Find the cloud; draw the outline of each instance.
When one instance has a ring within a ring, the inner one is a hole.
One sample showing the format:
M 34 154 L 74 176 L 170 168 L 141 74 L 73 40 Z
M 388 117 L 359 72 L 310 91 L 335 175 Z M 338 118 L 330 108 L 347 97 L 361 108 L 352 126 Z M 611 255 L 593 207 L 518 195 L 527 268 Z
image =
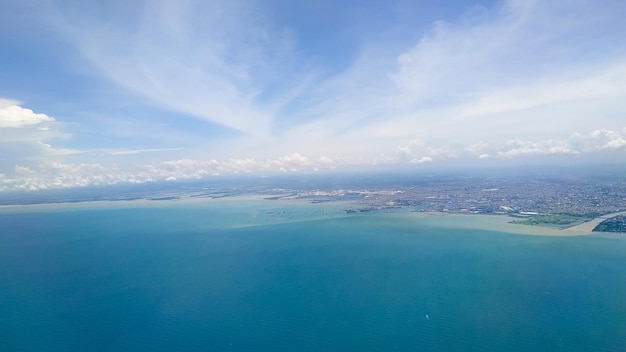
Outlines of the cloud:
M 621 7 L 614 1 L 601 8 L 591 1 L 578 1 L 574 4 L 556 1 L 547 3 L 530 0 L 509 0 L 500 7 L 491 9 L 476 7 L 466 16 L 455 22 L 437 21 L 431 32 L 423 37 L 415 46 L 398 57 L 398 69 L 389 75 L 401 93 L 395 98 L 397 102 L 407 105 L 433 103 L 454 103 L 477 97 L 483 93 L 541 81 L 545 78 L 565 77 L 578 74 L 583 77 L 591 75 L 603 66 L 616 64 L 615 59 L 623 60 L 624 51 L 603 45 L 607 55 L 585 60 L 579 59 L 589 50 L 597 50 L 602 44 L 588 38 L 590 33 L 597 34 L 607 41 L 618 45 L 624 40 L 609 30 L 603 30 L 601 25 L 607 21 L 611 23 L 619 22 L 615 14 L 610 12 Z
M 588 129 L 600 126 L 621 127 L 622 121 L 616 117 L 622 108 L 621 97 L 626 96 L 626 62 L 598 70 L 589 76 L 570 79 L 558 79 L 550 78 L 508 88 L 486 92 L 480 96 L 457 106 L 453 109 L 448 124 L 460 126 L 478 123 L 482 126 L 490 126 L 484 131 L 505 131 L 509 129 L 520 134 L 532 135 L 554 133 L 566 127 L 576 129 Z
M 47 157 L 56 156 L 64 156 L 84 153 L 84 151 L 69 148 L 55 147 L 50 144 L 46 143 L 42 141 L 37 141 L 36 144 L 39 150 L 39 153 Z
M 626 150 L 626 133 L 610 130 L 596 130 L 586 134 L 574 133 L 569 138 L 560 140 L 528 141 L 530 140 L 509 140 L 500 145 L 493 145 L 481 144 L 477 146 L 471 146 L 465 149 L 470 153 L 480 158 L 484 155 L 496 155 L 501 158 L 511 159 L 522 156 L 555 155 L 588 155 L 597 152 L 622 152 Z
M 125 183 L 145 183 L 149 182 L 197 179 L 220 175 L 253 174 L 268 174 L 310 172 L 347 168 L 354 164 L 350 161 L 326 156 L 309 157 L 297 152 L 276 158 L 261 159 L 247 158 L 232 158 L 221 161 L 216 160 L 180 159 L 147 164 L 139 164 L 123 167 L 116 164 L 83 163 L 43 162 L 35 166 L 16 165 L 10 174 L 0 174 L 0 190 L 35 190 L 57 188 L 66 188 Z M 409 141 L 406 145 L 398 147 L 395 154 L 378 157 L 374 156 L 360 165 L 381 165 L 394 166 L 444 163 L 458 159 L 462 161 L 502 159 L 506 160 L 524 157 L 571 155 L 582 157 L 602 151 L 615 153 L 622 156 L 626 148 L 626 129 L 622 132 L 607 130 L 598 130 L 585 134 L 576 133 L 566 139 L 537 141 L 521 140 L 509 140 L 499 144 L 490 144 L 482 143 L 454 149 L 450 146 L 430 146 L 424 141 L 417 139 Z
M 41 163 L 35 167 L 16 165 L 13 170 L 12 175 L 0 174 L 0 190 L 9 191 L 32 191 L 46 189 L 110 185 L 122 183 L 140 183 L 196 179 L 220 175 L 249 174 L 253 173 L 260 174 L 267 173 L 272 174 L 290 172 L 312 172 L 334 169 L 338 163 L 335 159 L 324 156 L 317 158 L 309 158 L 298 153 L 294 153 L 277 158 L 260 160 L 250 159 L 230 159 L 225 161 L 207 160 L 180 159 L 151 164 L 140 164 L 124 168 L 115 164 L 107 166 L 97 163 L 73 163 L 51 162 Z
M 414 159 L 410 161 L 410 163 L 415 164 L 419 164 L 423 163 L 432 162 L 433 161 L 432 157 L 428 156 L 425 156 L 419 159 Z
M 431 146 L 419 139 L 410 140 L 406 145 L 397 148 L 396 157 L 388 158 L 387 162 L 398 163 L 418 163 L 449 160 L 458 159 L 464 160 L 497 158 L 502 159 L 514 159 L 519 157 L 559 155 L 575 155 L 583 157 L 599 152 L 620 153 L 626 151 L 626 127 L 622 132 L 611 130 L 596 130 L 586 134 L 574 133 L 567 138 L 561 139 L 534 140 L 511 139 L 497 143 L 487 143 L 481 142 L 465 146 Z
M 500 144 L 507 140 L 534 140 L 563 139 L 574 132 L 603 128 L 616 130 L 623 126 L 624 97 L 626 93 L 626 55 L 623 37 L 616 34 L 616 26 L 626 31 L 626 27 L 614 12 L 622 7 L 613 1 L 602 7 L 585 0 L 572 3 L 517 0 L 504 2 L 492 8 L 474 7 L 457 20 L 439 21 L 412 46 L 392 48 L 384 43 L 369 42 L 362 47 L 359 55 L 346 70 L 322 82 L 306 95 L 300 113 L 305 115 L 301 123 L 289 128 L 281 142 L 295 149 L 311 152 L 322 150 L 327 154 L 338 150 L 345 159 L 358 159 L 368 155 L 393 152 L 399 141 L 415 138 L 432 141 L 439 145 L 472 145 L 480 142 Z M 604 41 L 594 40 L 595 35 Z
M 109 172 L 111 176 L 87 182 L 146 182 L 150 180 L 194 178 L 217 174 L 319 170 L 350 165 L 392 164 L 405 165 L 482 159 L 499 160 L 540 155 L 585 155 L 591 153 L 621 153 L 624 148 L 624 119 L 626 88 L 626 23 L 620 18 L 625 5 L 617 0 L 607 0 L 601 7 L 591 0 L 559 1 L 503 0 L 490 7 L 474 6 L 456 18 L 446 11 L 443 19 L 419 23 L 413 20 L 398 25 L 406 32 L 394 38 L 384 27 L 367 29 L 380 35 L 361 35 L 357 41 L 348 43 L 350 50 L 318 53 L 290 21 L 277 22 L 275 9 L 262 2 L 237 0 L 226 3 L 188 0 L 176 2 L 160 1 L 115 1 L 68 5 L 60 0 L 42 12 L 78 51 L 97 89 L 123 91 L 108 101 L 114 111 L 94 113 L 97 117 L 72 116 L 72 126 L 31 111 L 14 102 L 1 101 L 30 117 L 3 119 L 0 123 L 21 125 L 0 129 L 0 145 L 4 183 L 16 164 L 47 174 L 80 174 L 79 170 Z M 154 109 L 138 117 L 133 114 L 139 105 Z M 316 54 L 305 63 L 297 56 L 308 50 Z M 77 167 L 50 167 L 48 161 Z M 63 130 L 75 131 L 73 140 Z M 208 122 L 190 121 L 189 116 Z
M 426 142 L 420 139 L 413 139 L 403 146 L 398 147 L 396 157 L 388 159 L 391 163 L 399 163 L 408 162 L 412 164 L 419 164 L 429 162 L 433 162 L 434 159 L 443 160 L 455 159 L 458 157 L 457 152 L 448 146 L 438 146 L 436 147 L 427 145 Z
M 473 154 L 477 155 L 484 154 L 490 149 L 490 145 L 488 143 L 480 142 L 479 143 L 473 144 L 466 147 L 465 150 L 471 154 Z
M 262 95 L 274 84 L 284 77 L 284 70 L 288 70 L 292 41 L 288 31 L 273 27 L 267 19 L 262 9 L 247 1 L 232 1 L 228 3 L 189 1 L 172 2 L 161 0 L 144 7 L 138 3 L 130 3 L 127 14 L 131 19 L 119 19 L 110 13 L 111 18 L 83 18 L 80 14 L 61 7 L 57 25 L 77 46 L 85 58 L 108 80 L 162 108 L 209 121 L 255 136 L 263 136 L 268 133 L 275 109 L 272 100 L 263 99 Z
M 40 124 L 44 122 L 50 122 L 55 121 L 55 119 L 45 114 L 32 112 L 34 111 L 20 106 L 19 102 L 0 98 L 0 128 L 20 128 Z
M 175 151 L 182 150 L 185 148 L 153 148 L 149 149 L 139 149 L 117 150 L 100 150 L 112 155 L 131 155 L 143 153 L 151 153 L 160 152 Z
M 30 109 L 23 107 L 16 101 L 0 98 L 0 172 L 6 172 L 12 169 L 14 165 L 34 160 L 40 160 L 76 154 L 76 149 L 53 147 L 48 141 L 52 140 L 67 139 L 71 136 L 62 131 L 60 123 L 53 118 L 43 113 L 35 113 Z
M 583 152 L 603 151 L 608 150 L 613 151 L 626 150 L 626 133 L 623 135 L 616 131 L 608 130 L 597 130 L 586 136 L 576 133 L 572 136 L 571 141 L 572 147 Z
M 568 141 L 559 141 L 551 140 L 538 142 L 534 142 L 518 140 L 510 140 L 505 143 L 497 153 L 498 156 L 506 158 L 511 158 L 519 156 L 534 155 L 557 154 L 578 154 L 579 152 L 571 147 Z

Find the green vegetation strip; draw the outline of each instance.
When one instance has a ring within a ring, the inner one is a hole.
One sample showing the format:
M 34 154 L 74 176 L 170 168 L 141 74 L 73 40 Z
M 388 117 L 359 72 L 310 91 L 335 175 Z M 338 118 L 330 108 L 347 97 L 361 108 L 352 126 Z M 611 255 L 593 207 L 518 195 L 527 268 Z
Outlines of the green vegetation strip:
M 617 232 L 626 233 L 626 215 L 619 215 L 614 217 L 604 220 L 593 229 L 594 232 Z

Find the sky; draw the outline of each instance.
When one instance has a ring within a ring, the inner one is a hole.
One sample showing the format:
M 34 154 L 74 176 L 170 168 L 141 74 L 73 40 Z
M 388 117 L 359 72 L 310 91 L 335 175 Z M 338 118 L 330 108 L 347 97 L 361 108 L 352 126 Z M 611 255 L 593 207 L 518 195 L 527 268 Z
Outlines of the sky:
M 626 4 L 623 0 L 481 1 L 392 0 L 300 1 L 282 0 L 180 1 L 154 0 L 0 0 L 0 191 L 27 190 L 204 178 L 214 175 L 319 172 L 360 168 L 424 168 L 439 165 L 508 165 L 515 162 L 626 163 Z

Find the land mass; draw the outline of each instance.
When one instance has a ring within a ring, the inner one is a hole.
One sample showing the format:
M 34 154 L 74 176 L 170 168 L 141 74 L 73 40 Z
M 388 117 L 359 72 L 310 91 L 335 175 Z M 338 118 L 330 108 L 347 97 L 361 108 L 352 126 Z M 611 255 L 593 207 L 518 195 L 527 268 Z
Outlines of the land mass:
M 617 215 L 619 216 L 612 217 L 602 221 L 592 230 L 595 232 L 617 232 L 626 233 L 626 215 Z
M 247 195 L 261 196 L 269 200 L 297 199 L 313 203 L 335 202 L 350 203 L 356 205 L 345 209 L 346 213 L 357 213 L 381 210 L 390 211 L 396 208 L 407 208 L 414 212 L 459 214 L 508 215 L 514 224 L 531 225 L 556 229 L 574 228 L 587 231 L 625 232 L 624 216 L 609 220 L 607 214 L 615 215 L 626 210 L 626 180 L 621 173 L 602 172 L 588 173 L 567 171 L 538 174 L 519 172 L 484 174 L 435 173 L 431 174 L 401 173 L 369 174 L 301 175 L 265 178 L 251 177 L 207 179 L 184 183 L 157 183 L 129 186 L 105 186 L 79 189 L 13 193 L 5 193 L 0 200 L 0 204 L 11 205 L 58 203 L 76 203 L 88 201 L 114 201 L 125 200 L 176 201 L 225 198 Z

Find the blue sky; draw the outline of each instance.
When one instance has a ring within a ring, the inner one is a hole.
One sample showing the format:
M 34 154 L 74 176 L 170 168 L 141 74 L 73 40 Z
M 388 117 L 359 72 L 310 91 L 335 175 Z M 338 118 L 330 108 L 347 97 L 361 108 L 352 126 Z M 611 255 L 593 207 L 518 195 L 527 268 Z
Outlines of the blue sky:
M 626 160 L 626 25 L 626 3 L 620 0 L 598 2 L 583 0 L 532 1 L 526 0 L 468 2 L 464 1 L 270 1 L 103 1 L 4 0 L 0 7 L 0 190 L 22 190 L 193 178 L 242 173 L 308 172 L 359 167 L 426 167 L 430 165 L 474 165 L 553 160 L 622 162 Z

